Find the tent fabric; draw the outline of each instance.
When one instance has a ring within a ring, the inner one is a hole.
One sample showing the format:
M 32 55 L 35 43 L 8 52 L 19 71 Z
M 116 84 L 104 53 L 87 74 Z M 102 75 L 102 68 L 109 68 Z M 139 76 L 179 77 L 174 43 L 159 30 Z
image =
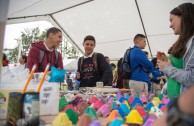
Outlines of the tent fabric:
M 25 22 L 45 20 L 51 22 L 55 26 L 61 28 L 63 32 L 65 37 L 79 50 L 83 53 L 84 51 L 82 43 L 85 36 L 88 35 L 93 35 L 96 39 L 96 46 L 95 51 L 103 54 L 110 57 L 112 59 L 118 59 L 123 56 L 126 49 L 133 46 L 133 40 L 134 36 L 138 33 L 145 34 L 146 32 L 148 42 L 145 51 L 148 51 L 150 55 L 156 55 L 157 51 L 163 51 L 167 53 L 167 51 L 172 44 L 178 38 L 173 33 L 172 29 L 169 28 L 170 23 L 169 20 L 169 12 L 174 8 L 183 3 L 188 2 L 194 3 L 194 0 L 126 0 L 59 0 L 55 1 L 51 0 L 32 0 L 28 1 L 24 0 L 10 0 L 8 15 L 8 19 L 7 24 L 21 23 Z M 145 29 L 144 33 L 143 25 Z
M 76 59 L 63 59 L 63 63 L 65 71 L 66 70 L 71 70 L 76 71 L 77 69 L 77 64 L 78 60 Z

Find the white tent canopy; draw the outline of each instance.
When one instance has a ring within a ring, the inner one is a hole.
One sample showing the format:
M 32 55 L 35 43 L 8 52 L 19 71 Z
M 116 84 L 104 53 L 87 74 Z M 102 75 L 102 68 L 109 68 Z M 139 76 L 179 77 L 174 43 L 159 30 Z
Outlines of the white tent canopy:
M 10 0 L 10 4 L 8 14 L 8 24 L 19 23 L 34 21 L 46 20 L 50 22 L 55 26 L 59 27 L 63 32 L 70 42 L 72 42 L 80 51 L 84 52 L 82 44 L 83 40 L 86 35 L 93 35 L 97 40 L 95 51 L 102 53 L 112 59 L 117 59 L 123 56 L 125 50 L 129 47 L 133 47 L 133 37 L 138 33 L 147 34 L 148 43 L 146 49 L 144 49 L 154 56 L 158 50 L 162 51 L 167 52 L 168 49 L 177 38 L 169 27 L 170 24 L 169 19 L 169 12 L 180 4 L 187 2 L 191 2 L 194 3 L 194 0 L 55 0 Z
M 77 59 L 63 59 L 63 65 L 65 70 L 69 70 L 76 71 L 77 69 L 77 61 L 78 63 Z

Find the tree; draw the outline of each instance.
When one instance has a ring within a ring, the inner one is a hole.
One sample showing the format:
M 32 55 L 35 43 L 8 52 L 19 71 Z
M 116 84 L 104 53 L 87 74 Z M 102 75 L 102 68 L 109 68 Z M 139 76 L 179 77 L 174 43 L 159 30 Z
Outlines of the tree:
M 12 49 L 4 49 L 5 53 L 6 51 L 7 58 L 10 64 L 11 63 L 16 63 L 18 59 L 17 54 L 18 56 L 18 50 L 19 50 L 17 46 L 16 48 Z
M 68 43 L 67 39 L 64 39 L 64 42 L 60 44 L 64 44 L 64 46 L 62 46 L 62 50 L 60 50 L 64 53 L 62 53 L 64 57 L 70 58 L 74 58 L 75 59 L 79 57 L 80 55 L 79 51 L 77 51 L 75 47 L 69 42 Z

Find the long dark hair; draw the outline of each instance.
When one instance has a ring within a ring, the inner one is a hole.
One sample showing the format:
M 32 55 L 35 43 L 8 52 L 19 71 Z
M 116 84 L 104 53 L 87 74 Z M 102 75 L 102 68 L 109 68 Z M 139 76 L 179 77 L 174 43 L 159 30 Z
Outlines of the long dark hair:
M 20 56 L 23 58 L 25 63 L 27 63 L 27 56 L 25 55 Z
M 7 60 L 6 54 L 4 52 L 3 55 L 3 60 Z
M 188 41 L 194 34 L 194 4 L 190 3 L 186 3 L 182 4 L 175 8 L 170 12 L 170 14 L 180 16 L 181 18 L 181 32 L 177 41 L 172 45 L 168 51 L 168 53 L 173 55 L 173 56 L 178 58 L 182 57 L 185 53 L 187 48 L 186 49 L 186 45 Z

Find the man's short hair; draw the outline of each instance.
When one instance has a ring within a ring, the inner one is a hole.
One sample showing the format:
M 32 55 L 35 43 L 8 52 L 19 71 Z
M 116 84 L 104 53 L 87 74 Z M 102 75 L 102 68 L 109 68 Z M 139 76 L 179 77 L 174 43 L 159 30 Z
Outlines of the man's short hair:
M 51 27 L 51 28 L 47 30 L 47 31 L 46 35 L 47 39 L 50 33 L 57 34 L 59 32 L 61 32 L 61 30 L 55 27 Z
M 153 63 L 154 67 L 156 67 L 157 63 L 157 58 L 155 57 L 150 61 Z
M 96 42 L 94 37 L 90 35 L 89 35 L 84 38 L 84 42 L 88 40 L 94 41 L 94 44 Z
M 138 40 L 136 39 L 142 38 L 146 38 L 145 35 L 141 34 L 137 34 L 134 38 L 134 42 Z
M 116 65 L 113 63 L 111 63 L 111 66 L 115 68 L 116 68 Z
M 147 55 L 150 54 L 146 51 L 143 52 Z

